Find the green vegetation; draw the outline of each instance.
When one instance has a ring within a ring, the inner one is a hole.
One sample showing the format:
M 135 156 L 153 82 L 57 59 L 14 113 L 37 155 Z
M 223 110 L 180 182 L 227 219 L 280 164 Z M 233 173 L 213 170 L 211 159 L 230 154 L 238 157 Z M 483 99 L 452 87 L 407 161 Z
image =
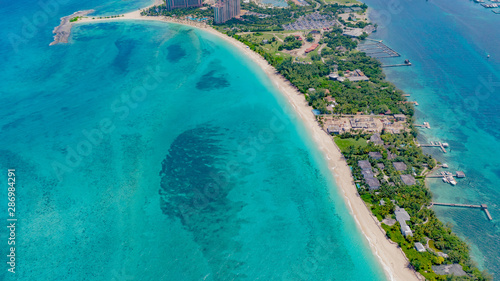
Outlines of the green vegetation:
M 165 4 L 151 7 L 150 8 L 141 12 L 141 15 L 146 16 L 167 16 L 174 17 L 191 16 L 194 18 L 209 18 L 213 17 L 213 8 L 202 9 L 198 8 L 193 8 L 175 9 L 168 11 Z
M 442 276 L 437 275 L 431 270 L 432 265 L 457 263 L 463 266 L 464 270 L 470 275 L 466 280 L 488 280 L 487 275 L 479 271 L 470 258 L 468 245 L 452 233 L 450 226 L 446 226 L 436 218 L 434 211 L 425 207 L 429 205 L 432 195 L 423 180 L 416 179 L 416 185 L 408 186 L 400 180 L 400 175 L 405 174 L 419 175 L 426 168 L 431 169 L 436 166 L 436 161 L 428 155 L 424 155 L 421 149 L 415 145 L 414 131 L 400 134 L 382 133 L 381 138 L 385 141 L 386 147 L 370 143 L 366 145 L 358 145 L 369 140 L 370 135 L 361 133 L 356 136 L 346 134 L 335 137 L 335 142 L 341 146 L 342 152 L 352 169 L 354 179 L 364 183 L 363 177 L 357 163 L 360 160 L 369 160 L 381 184 L 380 190 L 370 191 L 363 184 L 359 192 L 362 198 L 370 208 L 375 216 L 381 221 L 385 218 L 393 216 L 395 206 L 391 199 L 410 214 L 411 220 L 407 222 L 413 232 L 413 236 L 405 237 L 401 234 L 399 223 L 390 226 L 383 224 L 389 238 L 398 244 L 405 253 L 415 269 L 429 280 L 449 280 Z M 423 253 L 417 252 L 414 248 L 414 242 L 421 242 L 426 245 L 426 239 L 430 239 L 429 243 L 432 250 Z M 406 171 L 396 171 L 392 164 L 394 162 L 404 162 L 407 166 Z M 377 160 L 368 157 L 368 152 L 380 152 L 384 158 Z M 436 252 L 442 252 L 448 255 L 447 259 L 440 257 Z M 379 205 L 381 198 L 386 202 L 384 206 Z M 384 164 L 383 169 L 379 168 L 376 164 Z
M 406 114 L 408 130 L 398 134 L 382 131 L 381 135 L 384 145 L 375 145 L 368 141 L 372 134 L 361 131 L 336 136 L 334 140 L 342 152 L 348 164 L 352 169 L 353 178 L 359 185 L 358 193 L 380 222 L 393 217 L 396 205 L 406 210 L 412 218 L 407 222 L 413 232 L 413 236 L 404 237 L 401 233 L 399 222 L 391 226 L 381 223 L 388 237 L 399 245 L 406 255 L 415 269 L 429 280 L 489 280 L 487 274 L 479 271 L 470 258 L 468 245 L 453 234 L 451 228 L 438 220 L 433 210 L 427 208 L 433 196 L 420 175 L 436 166 L 436 162 L 430 155 L 425 155 L 415 141 L 417 133 L 412 124 L 414 111 L 413 105 L 406 102 L 402 92 L 386 80 L 379 61 L 356 50 L 358 43 L 366 38 L 366 33 L 356 40 L 343 35 L 343 28 L 339 27 L 318 31 L 320 48 L 306 55 L 302 53 L 293 56 L 282 50 L 293 50 L 301 47 L 303 43 L 293 35 L 300 33 L 306 42 L 314 42 L 314 37 L 306 31 L 283 31 L 282 25 L 294 22 L 301 16 L 315 12 L 335 17 L 349 6 L 337 4 L 358 3 L 354 0 L 322 0 L 318 2 L 309 1 L 311 6 L 301 7 L 289 2 L 290 7 L 283 9 L 262 8 L 253 3 L 243 3 L 241 8 L 253 13 L 213 27 L 242 42 L 269 62 L 281 74 L 303 93 L 309 105 L 323 113 L 331 113 L 337 115 L 361 113 L 366 114 Z M 142 12 L 143 15 L 157 15 L 182 17 L 188 15 L 199 18 L 212 16 L 213 10 L 189 9 L 169 11 L 162 5 Z M 431 265 L 459 263 L 468 274 L 466 277 L 441 276 L 434 274 Z M 358 160 L 369 160 L 375 176 L 379 181 L 381 186 L 376 190 L 369 190 L 358 164 Z M 355 14 L 351 14 L 351 20 L 344 20 L 337 18 L 344 26 L 362 28 L 369 24 L 362 21 L 353 21 Z M 405 185 L 401 179 L 401 175 L 414 175 L 416 184 L 409 186 Z M 369 77 L 369 81 L 352 82 L 348 79 L 354 70 L 356 75 Z M 421 253 L 414 250 L 415 241 L 429 245 L 429 250 Z M 405 171 L 398 171 L 393 167 L 393 162 L 403 162 L 407 167 Z M 382 158 L 377 160 L 368 157 L 368 152 L 381 152 Z M 335 99 L 336 104 L 333 109 L 326 104 L 326 97 Z M 364 13 L 368 7 L 364 4 L 353 4 L 362 10 L 356 13 Z M 385 205 L 379 203 L 383 198 Z M 440 256 L 447 254 L 447 259 Z
M 289 50 L 300 48 L 302 45 L 302 41 L 298 40 L 296 37 L 291 35 L 292 36 L 287 36 L 284 40 L 285 43 L 284 44 L 279 46 L 278 50 L 280 50 L 280 51 L 284 49 Z
M 347 150 L 354 146 L 354 149 L 361 149 L 367 146 L 368 145 L 365 139 L 361 138 L 355 139 L 357 138 L 346 138 L 334 137 L 335 142 L 342 152 L 349 151 Z
M 71 18 L 70 21 L 71 22 L 75 22 L 79 20 L 79 19 L 83 17 L 73 17 L 75 18 Z
M 331 4 L 335 4 L 335 3 L 343 5 L 354 4 L 362 4 L 362 3 L 356 0 L 322 0 L 325 1 L 327 3 Z

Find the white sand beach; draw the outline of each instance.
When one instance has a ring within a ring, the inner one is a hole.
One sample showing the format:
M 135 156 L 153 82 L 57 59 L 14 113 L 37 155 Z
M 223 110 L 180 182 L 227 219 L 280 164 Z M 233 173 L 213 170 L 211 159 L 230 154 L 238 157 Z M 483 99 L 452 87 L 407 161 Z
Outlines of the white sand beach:
M 202 23 L 178 20 L 164 17 L 145 17 L 140 15 L 140 11 L 135 11 L 116 18 L 98 19 L 91 16 L 77 20 L 76 24 L 86 24 L 94 22 L 130 20 L 145 20 L 162 21 L 188 25 L 201 29 L 205 32 L 209 32 L 230 43 L 257 64 L 268 76 L 279 90 L 288 100 L 309 130 L 310 134 L 323 152 L 336 181 L 337 185 L 360 229 L 368 241 L 373 252 L 377 257 L 389 280 L 402 280 L 406 281 L 417 280 L 424 280 L 423 276 L 408 267 L 409 261 L 395 243 L 386 238 L 385 234 L 376 218 L 371 213 L 358 194 L 350 170 L 333 140 L 318 124 L 303 95 L 287 80 L 282 76 L 262 57 L 248 48 L 244 44 L 217 31 L 211 27 Z M 156 0 L 156 4 L 163 2 L 160 0 Z M 332 191 L 333 195 L 337 191 Z

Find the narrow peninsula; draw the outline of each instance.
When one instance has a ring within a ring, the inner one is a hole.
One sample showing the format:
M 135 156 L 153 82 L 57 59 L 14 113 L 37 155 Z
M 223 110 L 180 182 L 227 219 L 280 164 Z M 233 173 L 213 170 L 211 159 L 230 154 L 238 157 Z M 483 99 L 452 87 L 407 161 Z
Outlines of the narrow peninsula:
M 95 12 L 95 10 L 84 10 L 82 11 L 78 11 L 68 16 L 62 17 L 60 21 L 60 25 L 54 28 L 53 33 L 55 34 L 54 37 L 54 41 L 49 45 L 54 45 L 60 43 L 68 43 L 68 40 L 71 33 L 71 29 L 73 25 L 73 24 L 78 18 L 83 17 L 91 13 Z

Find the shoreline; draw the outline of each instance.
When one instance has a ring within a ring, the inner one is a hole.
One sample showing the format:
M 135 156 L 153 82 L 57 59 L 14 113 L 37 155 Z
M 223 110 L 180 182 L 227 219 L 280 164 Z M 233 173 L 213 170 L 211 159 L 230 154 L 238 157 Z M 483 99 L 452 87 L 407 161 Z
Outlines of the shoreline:
M 299 91 L 262 57 L 248 48 L 245 44 L 218 31 L 207 24 L 164 17 L 155 17 L 141 16 L 140 10 L 124 14 L 122 17 L 97 19 L 85 18 L 79 20 L 74 24 L 85 24 L 95 22 L 105 22 L 121 20 L 135 20 L 156 21 L 186 25 L 204 30 L 231 44 L 262 69 L 280 93 L 284 96 L 300 118 L 318 147 L 322 152 L 335 179 L 337 190 L 330 190 L 330 195 L 338 191 L 342 195 L 350 213 L 356 222 L 358 228 L 369 243 L 371 251 L 376 257 L 386 276 L 390 280 L 424 280 L 423 276 L 408 268 L 409 261 L 397 244 L 387 238 L 380 224 L 359 196 L 353 180 L 351 172 L 339 149 L 331 137 L 320 127 L 304 97 Z M 156 0 L 156 4 L 163 1 Z
M 68 43 L 68 40 L 71 34 L 71 30 L 73 25 L 75 22 L 71 22 L 71 18 L 72 19 L 76 17 L 82 17 L 94 12 L 96 11 L 94 10 L 85 10 L 81 11 L 78 11 L 70 15 L 61 18 L 60 21 L 60 25 L 56 26 L 53 31 L 54 37 L 54 41 L 49 44 L 49 46 L 51 46 L 60 43 Z

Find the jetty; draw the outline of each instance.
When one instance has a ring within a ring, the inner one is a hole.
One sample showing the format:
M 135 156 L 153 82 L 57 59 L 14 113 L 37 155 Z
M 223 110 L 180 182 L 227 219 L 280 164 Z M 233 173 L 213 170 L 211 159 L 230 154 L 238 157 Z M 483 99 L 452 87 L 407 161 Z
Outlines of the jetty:
M 431 128 L 429 123 L 427 122 L 422 123 L 424 124 L 414 124 L 414 126 L 419 127 L 427 128 L 429 129 Z
M 442 206 L 458 207 L 471 208 L 477 208 L 482 209 L 485 213 L 487 217 L 490 221 L 493 220 L 491 215 L 488 210 L 488 208 L 486 204 L 475 205 L 467 204 L 449 203 L 445 203 L 431 202 L 430 205 L 431 208 L 433 205 Z
M 444 148 L 449 146 L 448 143 L 434 142 L 429 143 L 431 144 L 417 144 L 418 146 L 423 147 L 438 147 L 445 153 L 448 151 Z
M 71 33 L 71 30 L 73 23 L 71 20 L 75 18 L 85 16 L 91 13 L 95 12 L 95 10 L 84 10 L 82 11 L 78 11 L 68 16 L 62 17 L 60 21 L 60 25 L 54 28 L 53 33 L 55 34 L 54 37 L 54 41 L 48 45 L 54 45 L 60 43 L 68 43 L 68 40 Z
M 374 43 L 364 44 L 358 47 L 357 49 L 362 52 L 364 52 L 368 55 L 377 58 L 383 58 L 400 57 L 400 54 L 386 45 L 381 41 L 371 40 L 375 42 Z
M 440 178 L 444 181 L 442 182 L 448 183 L 454 186 L 457 184 L 457 180 L 456 182 L 455 177 L 458 178 L 465 178 L 465 173 L 461 171 L 457 171 L 455 175 L 454 175 L 450 172 L 446 171 L 442 171 L 442 172 L 438 174 L 432 175 L 427 174 L 425 177 L 428 178 Z
M 385 65 L 381 65 L 381 67 L 393 67 L 406 66 L 410 66 L 413 64 L 409 63 L 407 64 L 399 64 Z

